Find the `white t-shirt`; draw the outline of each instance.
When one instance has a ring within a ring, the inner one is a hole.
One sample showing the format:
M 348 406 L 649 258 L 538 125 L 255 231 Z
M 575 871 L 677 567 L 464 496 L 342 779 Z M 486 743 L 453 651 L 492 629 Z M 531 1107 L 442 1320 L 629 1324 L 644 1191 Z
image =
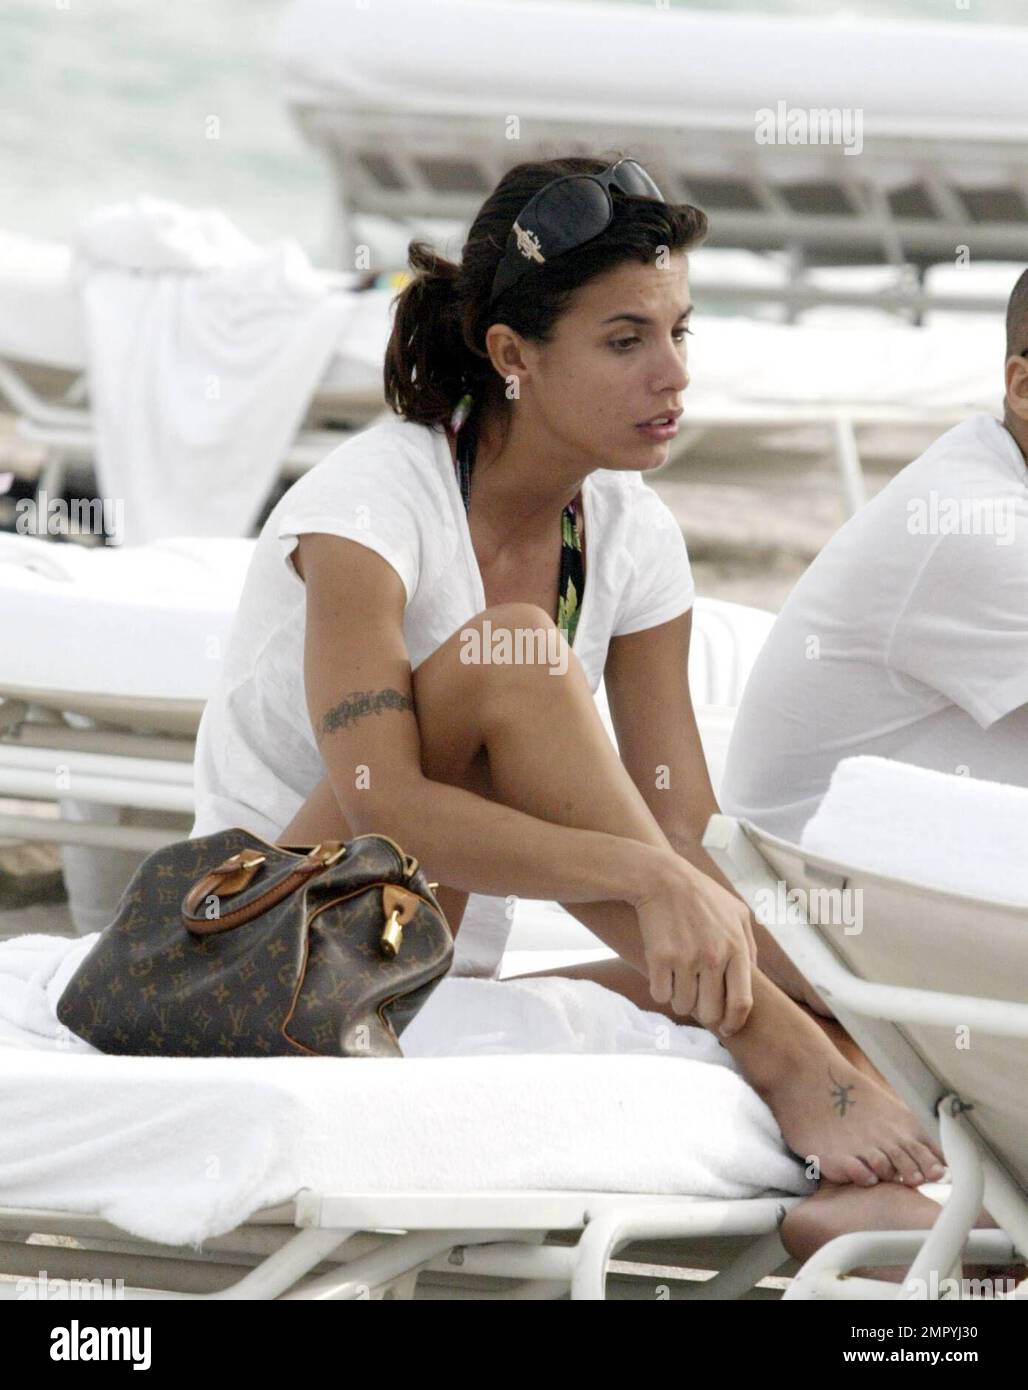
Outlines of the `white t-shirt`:
M 378 552 L 398 573 L 408 595 L 402 628 L 412 670 L 487 604 L 453 462 L 444 432 L 391 416 L 349 438 L 296 482 L 279 501 L 260 532 L 218 679 L 200 723 L 194 768 L 196 811 L 192 838 L 236 825 L 274 842 L 326 773 L 308 714 L 304 683 L 305 587 L 289 558 L 301 533 L 324 532 L 355 540 Z M 684 538 L 671 510 L 638 473 L 598 469 L 583 481 L 583 504 L 586 545 L 586 581 L 573 648 L 595 693 L 601 682 L 610 638 L 665 623 L 693 606 L 694 589 Z M 453 973 L 496 974 L 511 925 L 505 898 L 471 894 L 457 938 Z
M 792 590 L 749 676 L 732 735 L 720 795 L 724 811 L 751 820 L 770 833 L 795 841 L 827 790 L 835 765 L 847 756 L 875 755 L 976 778 L 1028 786 L 1028 468 L 1015 439 L 997 419 L 981 413 L 951 429 L 898 475 L 835 534 Z

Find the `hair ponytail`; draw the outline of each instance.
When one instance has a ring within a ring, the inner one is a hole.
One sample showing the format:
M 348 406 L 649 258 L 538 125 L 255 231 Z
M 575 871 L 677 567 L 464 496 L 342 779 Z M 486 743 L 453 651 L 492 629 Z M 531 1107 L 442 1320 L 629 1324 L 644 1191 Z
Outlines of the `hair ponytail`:
M 384 377 L 385 399 L 392 409 L 407 419 L 433 425 L 448 418 L 467 385 L 469 372 L 475 359 L 464 338 L 460 287 L 461 267 L 439 255 L 427 242 L 414 240 L 408 246 L 409 267 L 417 273 L 397 297 L 394 322 L 385 358 Z

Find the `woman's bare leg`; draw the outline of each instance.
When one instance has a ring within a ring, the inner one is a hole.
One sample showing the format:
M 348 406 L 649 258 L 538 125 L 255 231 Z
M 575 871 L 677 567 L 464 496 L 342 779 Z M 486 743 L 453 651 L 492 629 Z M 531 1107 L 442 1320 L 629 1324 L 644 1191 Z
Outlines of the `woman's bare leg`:
M 422 766 L 425 776 L 456 785 L 483 784 L 484 766 L 488 767 L 488 794 L 504 804 L 551 823 L 600 831 L 670 849 L 667 839 L 625 769 L 603 725 L 580 663 L 570 650 L 563 675 L 542 664 L 502 667 L 461 663 L 459 630 L 413 673 L 414 700 L 421 739 Z M 898 1177 L 915 1185 L 942 1171 L 927 1134 L 905 1106 L 843 1056 L 815 1021 L 756 969 L 753 973 L 753 1007 L 745 1026 L 724 1043 L 749 1081 L 773 1110 L 788 1147 L 804 1158 L 816 1158 L 821 1173 L 835 1182 L 869 1185 Z M 350 833 L 326 779 L 279 837 L 285 843 L 305 843 L 321 838 L 348 838 Z M 610 943 L 639 941 L 635 909 L 623 901 L 567 904 L 568 910 Z M 503 605 L 501 622 L 491 617 L 493 628 L 522 619 L 527 628 L 555 624 L 532 605 Z M 454 917 L 459 922 L 467 897 L 461 892 Z
M 817 1193 L 788 1212 L 780 1229 L 782 1241 L 789 1253 L 797 1260 L 806 1261 L 822 1246 L 839 1235 L 866 1230 L 918 1230 L 932 1228 L 940 1213 L 940 1205 L 920 1192 L 888 1181 L 870 1192 L 851 1185 L 841 1186 L 823 1182 Z M 964 1275 L 970 1279 L 1010 1280 L 1016 1285 L 1026 1277 L 1023 1263 L 1006 1266 L 967 1266 Z M 906 1266 L 863 1267 L 852 1271 L 852 1275 L 902 1283 Z M 976 1228 L 996 1228 L 996 1223 L 983 1208 L 976 1222 Z
M 541 971 L 523 972 L 516 978 L 539 978 L 550 975 L 590 980 L 623 995 L 643 1010 L 661 1013 L 680 1025 L 703 1026 L 694 1019 L 677 1014 L 670 1003 L 656 1003 L 651 996 L 647 979 L 618 956 L 606 959 L 571 964 Z M 887 1081 L 837 1020 L 825 1018 L 799 1001 L 794 1001 L 799 1009 L 818 1026 L 852 1065 L 883 1087 L 888 1087 Z M 582 904 L 568 904 L 565 909 L 569 911 Z

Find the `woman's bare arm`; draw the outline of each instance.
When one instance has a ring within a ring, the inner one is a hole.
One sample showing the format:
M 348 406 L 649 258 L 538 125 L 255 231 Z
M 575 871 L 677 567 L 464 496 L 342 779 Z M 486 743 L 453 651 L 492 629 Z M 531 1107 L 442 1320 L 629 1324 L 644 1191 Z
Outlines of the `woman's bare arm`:
M 658 881 L 661 851 L 640 842 L 541 820 L 466 790 L 427 778 L 423 773 L 420 734 L 413 701 L 411 668 L 403 637 L 404 586 L 393 568 L 371 548 L 340 538 L 312 532 L 300 537 L 300 572 L 307 587 L 305 682 L 309 715 L 339 807 L 356 834 L 377 831 L 390 836 L 422 862 L 432 878 L 464 891 L 576 902 L 611 900 L 633 901 Z

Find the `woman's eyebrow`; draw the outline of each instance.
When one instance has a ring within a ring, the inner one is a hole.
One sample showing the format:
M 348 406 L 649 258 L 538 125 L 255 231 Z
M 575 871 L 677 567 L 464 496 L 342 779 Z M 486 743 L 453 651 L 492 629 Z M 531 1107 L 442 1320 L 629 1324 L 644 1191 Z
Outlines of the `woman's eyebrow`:
M 650 317 L 629 313 L 620 313 L 601 321 L 600 327 L 618 321 L 625 321 L 640 325 L 648 326 L 655 322 Z M 690 303 L 680 314 L 675 322 L 679 322 L 690 317 L 695 306 Z

